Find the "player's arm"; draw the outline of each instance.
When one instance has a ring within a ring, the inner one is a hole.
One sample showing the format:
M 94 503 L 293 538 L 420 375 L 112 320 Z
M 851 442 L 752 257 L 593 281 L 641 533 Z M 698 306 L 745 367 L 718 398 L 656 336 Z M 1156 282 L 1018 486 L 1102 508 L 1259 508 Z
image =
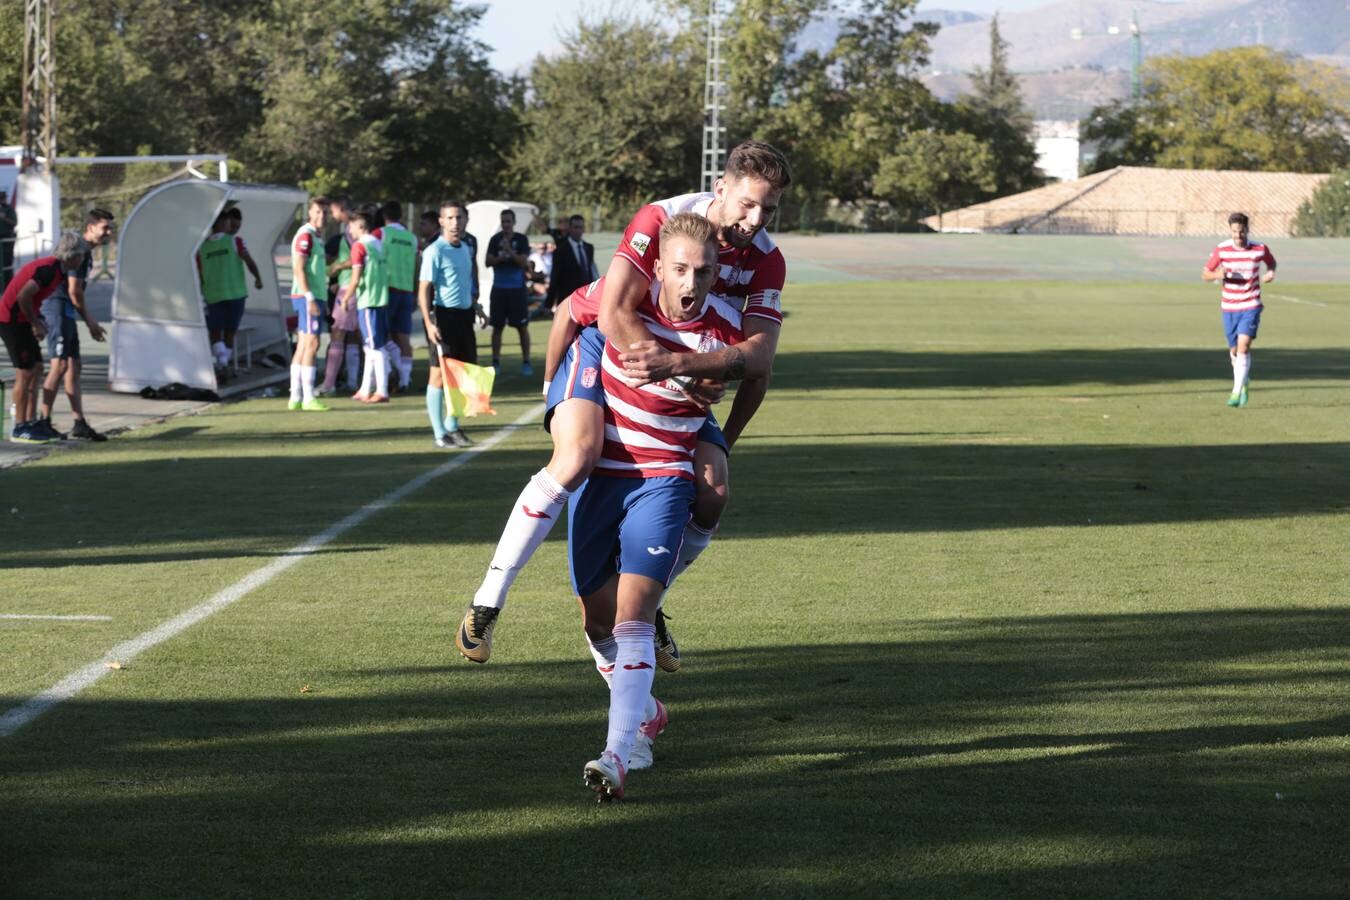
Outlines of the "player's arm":
M 1277 264 L 1273 255 L 1267 246 L 1263 260 L 1266 267 L 1266 272 L 1262 275 L 1261 282 L 1268 283 L 1275 279 L 1276 268 Z
M 1211 256 L 1202 269 L 1201 277 L 1205 282 L 1222 281 L 1225 275 L 1224 271 L 1221 264 L 1221 259 L 1217 250 L 1211 254 Z
M 90 332 L 91 337 L 96 341 L 105 341 L 105 333 L 102 327 L 87 309 L 85 293 L 85 281 L 75 276 L 68 277 L 67 292 L 73 305 Z
M 720 381 L 766 378 L 770 375 L 781 328 L 779 323 L 757 317 L 746 317 L 745 324 L 746 339 L 740 343 L 717 350 L 698 353 L 676 353 L 667 350 L 653 340 L 635 342 L 629 351 L 619 354 L 626 375 L 645 383 L 661 381 L 671 377 L 709 378 Z
M 653 342 L 653 337 L 636 312 L 649 296 L 650 283 L 646 276 L 633 265 L 616 263 L 610 267 L 605 280 L 597 324 L 603 334 L 617 347 L 625 347 L 636 343 Z
M 566 352 L 568 346 L 573 340 L 579 329 L 571 314 L 570 299 L 564 299 L 554 310 L 554 314 L 547 341 L 543 379 L 546 385 L 552 380 Z
M 246 248 L 242 245 L 238 247 L 240 257 L 254 278 L 255 289 L 262 289 L 263 284 L 260 272 L 257 265 Z
M 733 446 L 760 406 L 767 392 L 770 380 L 769 376 L 744 379 L 738 388 L 732 403 L 731 409 L 722 427 L 724 437 L 729 447 Z
M 34 300 L 38 290 L 37 282 L 30 280 L 20 289 L 16 298 L 16 305 L 26 320 L 30 323 L 36 337 L 40 339 L 46 336 L 45 323 L 40 315 L 38 315 Z

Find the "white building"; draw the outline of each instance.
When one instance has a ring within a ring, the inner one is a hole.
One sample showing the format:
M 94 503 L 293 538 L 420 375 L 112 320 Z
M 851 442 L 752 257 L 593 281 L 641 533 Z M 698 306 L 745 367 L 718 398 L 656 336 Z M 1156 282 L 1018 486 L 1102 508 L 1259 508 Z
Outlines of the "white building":
M 1036 120 L 1034 124 L 1033 134 L 1037 157 L 1037 165 L 1048 177 L 1061 181 L 1073 181 L 1079 177 L 1080 149 L 1078 120 Z

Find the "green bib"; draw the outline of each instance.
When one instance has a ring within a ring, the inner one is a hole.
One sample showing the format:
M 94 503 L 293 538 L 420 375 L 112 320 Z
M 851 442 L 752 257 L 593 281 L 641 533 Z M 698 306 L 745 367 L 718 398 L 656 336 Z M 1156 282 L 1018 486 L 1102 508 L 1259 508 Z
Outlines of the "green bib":
M 311 250 L 303 266 L 309 289 L 316 301 L 326 301 L 328 296 L 327 290 L 328 286 L 327 270 L 323 247 L 323 238 L 310 224 L 306 224 L 300 229 L 300 233 L 309 232 L 311 239 Z
M 417 249 L 415 239 L 411 232 L 401 227 L 390 225 L 383 229 L 382 242 L 388 267 L 389 288 L 409 292 L 414 291 L 414 273 Z
M 362 274 L 357 290 L 357 309 L 382 308 L 388 304 L 388 277 L 387 262 L 379 241 L 369 234 L 359 241 L 366 247 L 366 257 L 362 269 Z
M 342 263 L 347 262 L 350 258 L 350 248 L 347 237 L 346 225 L 342 225 L 342 237 L 338 243 L 338 248 L 337 262 Z M 338 272 L 337 281 L 339 287 L 346 287 L 351 281 L 351 273 L 350 269 L 343 269 Z
M 208 304 L 247 297 L 244 266 L 238 253 L 235 237 L 227 234 L 217 234 L 207 239 L 199 249 L 203 295 Z

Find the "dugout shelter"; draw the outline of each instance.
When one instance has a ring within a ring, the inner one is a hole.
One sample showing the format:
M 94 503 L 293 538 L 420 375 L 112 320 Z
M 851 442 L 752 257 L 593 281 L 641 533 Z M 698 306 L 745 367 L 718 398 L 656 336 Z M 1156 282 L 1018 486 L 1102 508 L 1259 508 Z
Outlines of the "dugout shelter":
M 240 367 L 247 369 L 253 361 L 275 353 L 288 360 L 290 355 L 286 318 L 291 311 L 288 292 L 283 296 L 273 252 L 294 225 L 307 200 L 307 193 L 294 187 L 199 180 L 169 183 L 144 195 L 121 225 L 112 310 L 113 326 L 110 341 L 109 381 L 112 391 L 135 392 L 176 382 L 226 395 L 284 377 L 287 367 L 266 370 L 267 376 L 235 379 L 225 391 L 216 378 L 205 319 L 205 310 L 195 257 L 219 213 L 233 205 L 243 212 L 242 237 L 259 268 L 264 288 L 255 290 L 251 275 L 246 278 L 249 293 L 234 355 Z

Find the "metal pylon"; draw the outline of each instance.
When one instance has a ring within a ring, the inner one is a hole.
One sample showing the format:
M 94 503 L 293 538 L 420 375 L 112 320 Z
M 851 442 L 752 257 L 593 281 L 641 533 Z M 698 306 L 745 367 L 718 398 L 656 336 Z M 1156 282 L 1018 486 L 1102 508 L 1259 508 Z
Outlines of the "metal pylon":
M 724 109 L 723 99 L 726 86 L 721 77 L 721 16 L 719 0 L 709 0 L 707 30 L 707 41 L 705 75 L 704 114 L 701 185 L 703 191 L 711 191 L 714 181 L 721 176 L 725 160 L 724 142 L 726 129 L 721 123 Z
M 56 117 L 53 0 L 24 0 L 24 47 L 21 122 L 23 133 L 23 166 L 25 170 L 40 162 L 48 166 L 56 157 Z

